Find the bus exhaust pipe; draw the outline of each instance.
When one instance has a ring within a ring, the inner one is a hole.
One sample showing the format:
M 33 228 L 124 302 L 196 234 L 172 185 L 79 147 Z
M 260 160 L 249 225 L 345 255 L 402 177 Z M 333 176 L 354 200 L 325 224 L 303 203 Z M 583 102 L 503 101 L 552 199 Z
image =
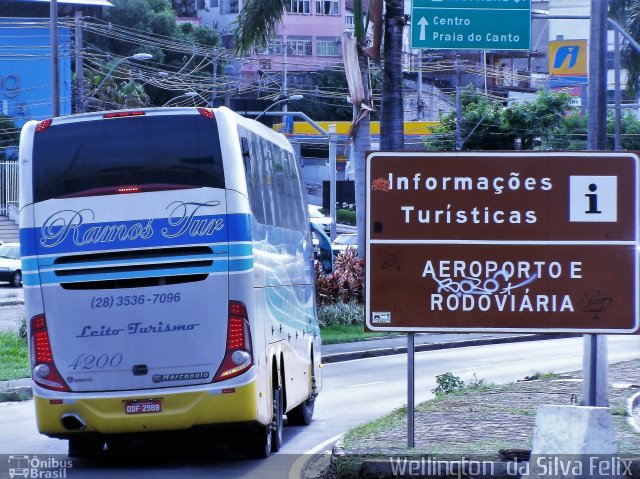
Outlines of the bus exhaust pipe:
M 61 418 L 61 422 L 64 428 L 71 431 L 80 431 L 86 429 L 86 423 L 81 417 L 76 414 L 64 414 Z

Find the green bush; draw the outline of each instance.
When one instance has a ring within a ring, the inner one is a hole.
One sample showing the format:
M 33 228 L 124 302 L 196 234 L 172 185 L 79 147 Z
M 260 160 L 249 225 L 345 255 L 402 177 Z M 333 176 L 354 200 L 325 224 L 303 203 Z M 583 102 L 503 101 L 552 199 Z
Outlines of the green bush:
M 356 224 L 356 212 L 348 210 L 337 210 L 336 215 L 336 219 L 337 223 L 355 226 Z
M 458 377 L 449 372 L 447 372 L 436 376 L 436 388 L 432 390 L 432 393 L 439 395 L 449 394 L 458 391 L 462 390 L 465 386 L 463 381 Z
M 356 212 L 351 210 L 338 209 L 336 212 L 336 223 L 343 224 L 355 226 L 356 224 Z M 324 208 L 321 208 L 320 211 L 323 215 L 328 216 L 330 213 L 330 211 Z
M 350 326 L 355 325 L 362 325 L 364 322 L 364 305 L 353 303 L 344 303 L 340 301 L 334 304 L 329 304 L 318 307 L 317 316 L 321 327 L 344 325 Z

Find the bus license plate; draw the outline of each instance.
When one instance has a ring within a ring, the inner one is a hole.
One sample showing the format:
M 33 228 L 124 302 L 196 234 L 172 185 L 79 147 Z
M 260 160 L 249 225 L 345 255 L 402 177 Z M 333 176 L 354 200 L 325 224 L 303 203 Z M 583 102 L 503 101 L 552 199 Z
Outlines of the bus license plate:
M 145 414 L 158 413 L 162 411 L 162 403 L 160 399 L 150 399 L 146 400 L 132 400 L 124 402 L 125 412 L 127 414 Z

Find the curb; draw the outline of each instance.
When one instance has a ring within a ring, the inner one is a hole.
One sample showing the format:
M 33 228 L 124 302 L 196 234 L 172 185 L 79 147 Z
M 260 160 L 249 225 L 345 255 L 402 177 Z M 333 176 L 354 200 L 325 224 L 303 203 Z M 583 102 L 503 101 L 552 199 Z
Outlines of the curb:
M 568 338 L 582 336 L 571 333 L 564 333 L 562 334 L 530 334 L 515 336 L 496 338 L 465 340 L 442 343 L 438 343 L 420 344 L 415 346 L 415 351 L 418 352 L 486 345 L 524 342 Z M 322 357 L 322 363 L 326 364 L 345 361 L 398 354 L 404 354 L 408 351 L 406 346 L 401 347 L 370 349 L 370 350 L 347 352 L 330 354 Z

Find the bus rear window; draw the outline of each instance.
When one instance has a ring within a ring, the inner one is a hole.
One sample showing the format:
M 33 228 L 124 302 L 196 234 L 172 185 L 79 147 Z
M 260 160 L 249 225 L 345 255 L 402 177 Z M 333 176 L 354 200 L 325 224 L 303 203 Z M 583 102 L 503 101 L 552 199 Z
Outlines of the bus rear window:
M 120 186 L 171 185 L 178 187 L 201 187 L 224 188 L 224 174 L 216 120 L 198 115 L 147 115 L 147 116 L 81 121 L 52 126 L 36 134 L 34 138 L 33 163 L 34 201 L 38 202 L 53 198 L 78 195 L 89 192 L 108 191 Z

